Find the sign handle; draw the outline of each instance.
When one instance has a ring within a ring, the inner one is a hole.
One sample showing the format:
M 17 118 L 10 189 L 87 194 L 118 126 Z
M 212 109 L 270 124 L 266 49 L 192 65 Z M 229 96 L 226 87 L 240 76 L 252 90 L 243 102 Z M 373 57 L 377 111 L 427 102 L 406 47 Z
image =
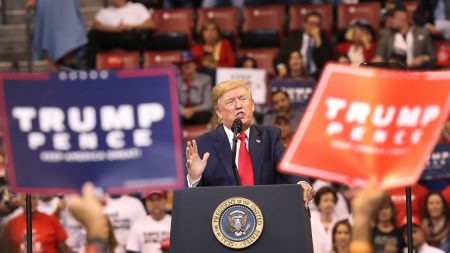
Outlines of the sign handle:
M 411 192 L 411 186 L 407 186 L 405 189 L 406 199 L 407 222 L 406 226 L 407 230 L 407 243 L 408 253 L 413 253 L 413 242 L 412 231 L 413 233 L 412 224 L 412 211 Z
M 32 248 L 32 214 L 31 207 L 32 209 L 31 200 L 31 196 L 28 192 L 26 195 L 26 237 L 27 253 L 31 253 L 33 252 Z

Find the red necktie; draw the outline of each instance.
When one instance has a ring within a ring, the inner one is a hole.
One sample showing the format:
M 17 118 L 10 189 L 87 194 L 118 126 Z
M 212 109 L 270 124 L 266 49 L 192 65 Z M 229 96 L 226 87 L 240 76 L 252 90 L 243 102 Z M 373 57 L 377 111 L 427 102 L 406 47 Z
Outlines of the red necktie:
M 241 184 L 242 186 L 254 185 L 254 178 L 252 165 L 251 158 L 246 146 L 246 139 L 247 137 L 245 133 L 240 133 L 237 137 L 240 141 L 239 155 L 238 160 L 238 170 L 240 178 Z

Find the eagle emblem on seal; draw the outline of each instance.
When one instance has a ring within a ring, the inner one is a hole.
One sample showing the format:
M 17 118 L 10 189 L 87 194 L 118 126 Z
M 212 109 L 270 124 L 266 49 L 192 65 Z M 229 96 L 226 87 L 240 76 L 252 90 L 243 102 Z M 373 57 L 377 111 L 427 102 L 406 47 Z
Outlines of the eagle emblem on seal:
M 211 224 L 213 233 L 217 240 L 225 246 L 234 249 L 242 249 L 250 246 L 256 242 L 262 233 L 264 224 L 263 214 L 257 205 L 249 199 L 240 197 L 234 197 L 227 199 L 220 203 L 212 215 Z
M 245 235 L 251 224 L 247 224 L 248 218 L 248 214 L 245 213 L 239 210 L 237 210 L 229 214 L 227 217 L 228 219 L 228 224 L 231 231 L 236 236 L 238 236 Z

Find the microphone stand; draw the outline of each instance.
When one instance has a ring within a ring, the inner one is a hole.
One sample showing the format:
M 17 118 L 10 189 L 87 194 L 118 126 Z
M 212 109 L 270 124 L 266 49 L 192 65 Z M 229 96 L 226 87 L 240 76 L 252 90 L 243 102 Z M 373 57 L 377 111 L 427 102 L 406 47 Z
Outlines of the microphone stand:
M 232 153 L 232 167 L 235 180 L 236 185 L 241 185 L 240 180 L 237 169 L 237 166 L 235 160 L 236 156 L 237 140 L 237 131 L 233 131 L 233 136 Z

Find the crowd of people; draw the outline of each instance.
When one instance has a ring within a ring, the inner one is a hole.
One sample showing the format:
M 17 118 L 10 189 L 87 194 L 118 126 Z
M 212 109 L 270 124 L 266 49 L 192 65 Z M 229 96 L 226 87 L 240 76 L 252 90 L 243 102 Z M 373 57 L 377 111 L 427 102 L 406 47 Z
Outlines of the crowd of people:
M 313 237 L 314 252 L 324 253 L 335 252 L 333 253 L 349 252 L 351 239 L 354 234 L 352 227 L 355 217 L 354 211 L 346 208 L 351 194 L 345 189 L 330 185 L 325 185 L 316 192 L 314 200 L 315 205 L 311 209 L 311 221 Z M 413 249 L 418 253 L 433 252 L 449 252 L 450 233 L 449 235 L 450 221 L 448 200 L 439 192 L 429 191 L 422 186 L 413 187 L 412 197 L 414 206 L 412 219 L 413 225 Z M 390 198 L 385 199 L 378 207 L 367 207 L 373 209 L 373 215 L 369 217 L 370 221 L 368 227 L 371 233 L 371 245 L 374 252 L 407 252 L 406 245 L 407 241 L 405 196 L 404 189 L 396 189 L 388 191 Z M 345 204 L 345 209 L 340 206 L 343 199 Z M 340 198 L 341 193 L 346 198 Z
M 312 12 L 305 15 L 301 29 L 284 32 L 286 39 L 281 42 L 280 51 L 274 61 L 274 66 L 277 72 L 275 77 L 282 78 L 290 77 L 297 78 L 311 77 L 317 78 L 326 62 L 335 61 L 357 65 L 364 61 L 383 61 L 394 60 L 402 62 L 410 68 L 419 69 L 427 69 L 434 68 L 436 59 L 432 41 L 449 39 L 450 21 L 446 1 L 419 1 L 413 17 L 409 18 L 408 12 L 400 0 L 385 1 L 379 32 L 364 18 L 352 20 L 345 29 L 326 27 L 334 32 L 325 32 L 323 18 L 319 12 Z M 184 7 L 195 7 L 204 6 L 194 1 L 149 1 L 109 0 L 107 6 L 98 11 L 87 35 L 85 32 L 78 1 L 72 0 L 69 4 L 55 5 L 53 0 L 28 0 L 28 7 L 36 9 L 36 26 L 34 40 L 34 59 L 46 57 L 52 64 L 54 71 L 60 67 L 96 69 L 96 53 L 117 49 L 139 51 L 152 50 L 152 38 L 156 29 L 153 8 L 182 5 Z M 234 67 L 242 64 L 236 56 L 239 45 L 239 35 L 231 40 L 221 32 L 221 27 L 212 20 L 206 19 L 201 25 L 192 43 L 181 49 L 190 50 L 196 59 L 199 68 L 212 69 L 219 67 Z M 204 1 L 207 7 L 234 6 L 243 8 L 243 3 L 224 0 L 220 1 Z M 295 70 L 293 74 L 289 68 L 290 58 L 296 59 L 300 58 L 301 71 Z M 329 1 L 314 1 L 301 0 L 297 1 L 286 1 L 290 4 L 323 4 Z M 80 56 L 80 49 L 85 49 L 85 64 L 77 64 L 73 57 Z M 257 4 L 280 3 L 279 1 L 261 1 L 246 1 L 245 6 Z M 330 1 L 334 4 L 351 3 L 356 1 Z M 301 54 L 293 55 L 294 51 Z M 338 19 L 333 15 L 332 20 Z M 63 12 L 64 18 L 60 18 Z
M 302 30 L 289 33 L 273 62 L 276 73 L 269 79 L 302 81 L 317 79 L 326 63 L 332 61 L 355 65 L 368 61 L 395 61 L 400 62 L 412 69 L 434 69 L 436 60 L 433 39 L 450 40 L 450 1 L 442 0 L 427 1 L 420 0 L 411 21 L 401 1 L 385 1 L 384 6 L 383 26 L 377 34 L 367 21 L 362 19 L 352 21 L 347 28 L 331 36 L 323 30 L 323 16 L 317 12 L 311 12 L 305 15 Z M 34 196 L 32 200 L 34 252 L 139 252 L 144 253 L 163 252 L 170 234 L 170 198 L 162 191 L 137 196 L 110 196 L 95 204 L 79 200 L 70 211 L 65 196 L 40 197 Z M 148 7 L 206 7 L 229 6 L 243 7 L 244 1 L 220 0 L 214 1 L 160 1 L 154 0 L 135 2 L 124 0 L 110 0 L 108 6 L 100 10 L 89 33 L 85 33 L 77 1 L 71 1 L 71 5 L 55 6 L 56 0 L 29 0 L 27 6 L 36 9 L 36 33 L 34 44 L 35 59 L 42 58 L 44 53 L 54 69 L 96 68 L 96 53 L 114 49 L 142 51 L 147 49 L 149 32 L 156 27 Z M 403 189 L 390 190 L 390 196 L 377 205 L 365 206 L 371 199 L 353 199 L 354 192 L 346 187 L 312 179 L 316 194 L 310 205 L 314 252 L 319 253 L 367 252 L 351 244 L 352 238 L 370 242 L 373 252 L 386 253 L 403 252 L 407 238 L 405 234 L 405 203 Z M 174 63 L 178 67 L 177 88 L 179 100 L 179 108 L 183 125 L 209 125 L 213 128 L 220 123 L 215 116 L 211 92 L 215 84 L 215 69 L 219 67 L 236 67 L 253 69 L 258 67 L 257 61 L 250 56 L 236 57 L 236 49 L 232 42 L 222 37 L 221 29 L 213 20 L 207 20 L 202 26 L 196 43 L 180 55 L 180 60 Z M 450 252 L 450 189 L 437 192 L 416 184 L 413 188 L 413 230 L 414 248 L 417 253 Z M 24 196 L 10 196 L 7 191 L 3 191 L 0 204 L 2 236 L 0 252 L 26 252 Z M 271 109 L 266 110 L 262 119 L 255 119 L 255 123 L 276 126 L 281 129 L 281 142 L 287 146 L 304 112 L 294 107 L 288 93 L 278 90 L 270 94 Z M 86 213 L 88 207 L 105 215 L 94 218 L 100 225 L 92 229 L 97 223 L 88 225 L 80 213 Z M 336 4 L 355 1 L 329 1 L 285 0 L 283 4 Z M 108 241 L 108 248 L 99 250 L 96 243 L 99 239 Z M 264 4 L 278 2 L 273 0 L 245 1 L 249 4 Z M 450 124 L 443 133 L 443 141 L 450 142 Z M 48 12 L 59 12 L 64 18 L 52 19 Z M 85 60 L 85 66 L 79 66 L 80 58 Z
M 274 73 L 269 72 L 268 80 L 290 80 L 301 81 L 318 79 L 326 63 L 333 61 L 357 66 L 364 62 L 378 62 L 395 61 L 403 64 L 410 69 L 424 70 L 437 68 L 436 61 L 436 51 L 432 41 L 449 39 L 450 21 L 449 9 L 445 0 L 433 1 L 418 1 L 416 9 L 411 18 L 401 0 L 389 0 L 382 3 L 383 13 L 380 23 L 381 28 L 377 30 L 364 18 L 352 20 L 345 29 L 332 28 L 333 32 L 325 31 L 324 18 L 320 12 L 314 11 L 304 14 L 301 29 L 286 32 L 278 53 L 273 60 Z M 77 0 L 57 8 L 52 5 L 53 0 L 28 0 L 28 6 L 36 9 L 36 26 L 34 40 L 34 59 L 45 57 L 50 61 L 53 70 L 62 69 L 95 69 L 97 65 L 96 60 L 98 53 L 119 50 L 143 52 L 152 49 L 152 38 L 157 27 L 154 18 L 154 8 L 185 7 L 190 8 L 232 6 L 244 8 L 244 1 L 145 1 L 109 0 L 107 6 L 98 11 L 88 34 L 84 33 L 83 25 Z M 193 42 L 180 50 L 184 50 L 180 61 L 173 63 L 179 67 L 179 74 L 177 81 L 180 114 L 184 125 L 204 125 L 214 121 L 210 90 L 216 85 L 216 68 L 223 67 L 258 68 L 258 61 L 249 55 L 238 57 L 239 38 L 224 36 L 219 25 L 211 19 L 205 19 L 200 26 Z M 256 117 L 257 123 L 274 125 L 276 117 L 278 124 L 286 124 L 285 118 L 291 115 L 272 115 L 268 118 Z M 356 1 L 301 1 L 285 1 L 283 4 L 334 4 L 352 3 Z M 281 3 L 277 1 L 259 0 L 261 1 L 245 1 L 245 5 L 268 4 Z M 271 113 L 272 107 L 264 106 L 257 110 L 260 115 Z M 291 129 L 295 129 L 298 122 L 291 122 Z M 56 19 L 66 12 L 64 19 Z M 337 20 L 334 14 L 332 20 Z
M 105 224 L 101 224 L 108 232 L 106 237 L 109 247 L 105 252 L 114 253 L 146 252 L 151 253 L 162 252 L 167 249 L 166 243 L 170 238 L 171 216 L 171 195 L 164 192 L 155 191 L 144 195 L 134 196 L 125 195 L 104 197 L 99 200 L 99 211 L 103 215 L 102 219 L 106 220 Z M 68 207 L 69 196 L 40 196 L 32 195 L 31 207 L 33 228 L 32 233 L 32 243 L 33 252 L 66 253 L 72 252 L 83 253 L 91 252 L 86 247 L 86 241 L 96 240 L 89 237 L 90 231 L 85 229 L 79 218 Z M 25 195 L 7 196 L 0 206 L 2 235 L 0 252 L 11 253 L 27 252 L 25 204 Z M 79 208 L 96 208 L 89 205 Z
M 139 252 L 144 253 L 165 252 L 169 246 L 171 222 L 171 194 L 157 191 L 146 194 L 109 196 L 100 198 L 94 191 L 98 209 L 106 223 L 101 224 L 107 232 L 104 240 L 110 246 L 102 252 L 119 253 Z M 355 232 L 354 224 L 361 218 L 354 206 L 356 190 L 318 180 L 312 180 L 316 193 L 310 204 L 312 239 L 315 253 L 343 253 L 350 252 L 351 242 Z M 77 211 L 72 209 L 70 204 L 74 196 L 32 196 L 31 206 L 33 227 L 33 252 L 95 252 L 86 248 L 86 243 L 95 244 L 96 237 L 88 237 L 92 232 L 86 228 Z M 413 247 L 416 253 L 442 253 L 450 251 L 450 208 L 448 202 L 450 196 L 447 189 L 441 192 L 429 191 L 422 186 L 417 185 L 412 188 L 413 214 Z M 372 252 L 387 253 L 406 252 L 406 218 L 404 189 L 394 189 L 389 191 L 385 198 L 377 205 L 364 207 L 372 214 L 364 218 L 369 235 L 368 244 L 374 248 Z M 2 238 L 0 252 L 11 253 L 27 252 L 26 238 L 25 195 L 4 195 L 0 205 L 1 229 Z M 79 209 L 95 209 L 94 205 L 84 203 Z

